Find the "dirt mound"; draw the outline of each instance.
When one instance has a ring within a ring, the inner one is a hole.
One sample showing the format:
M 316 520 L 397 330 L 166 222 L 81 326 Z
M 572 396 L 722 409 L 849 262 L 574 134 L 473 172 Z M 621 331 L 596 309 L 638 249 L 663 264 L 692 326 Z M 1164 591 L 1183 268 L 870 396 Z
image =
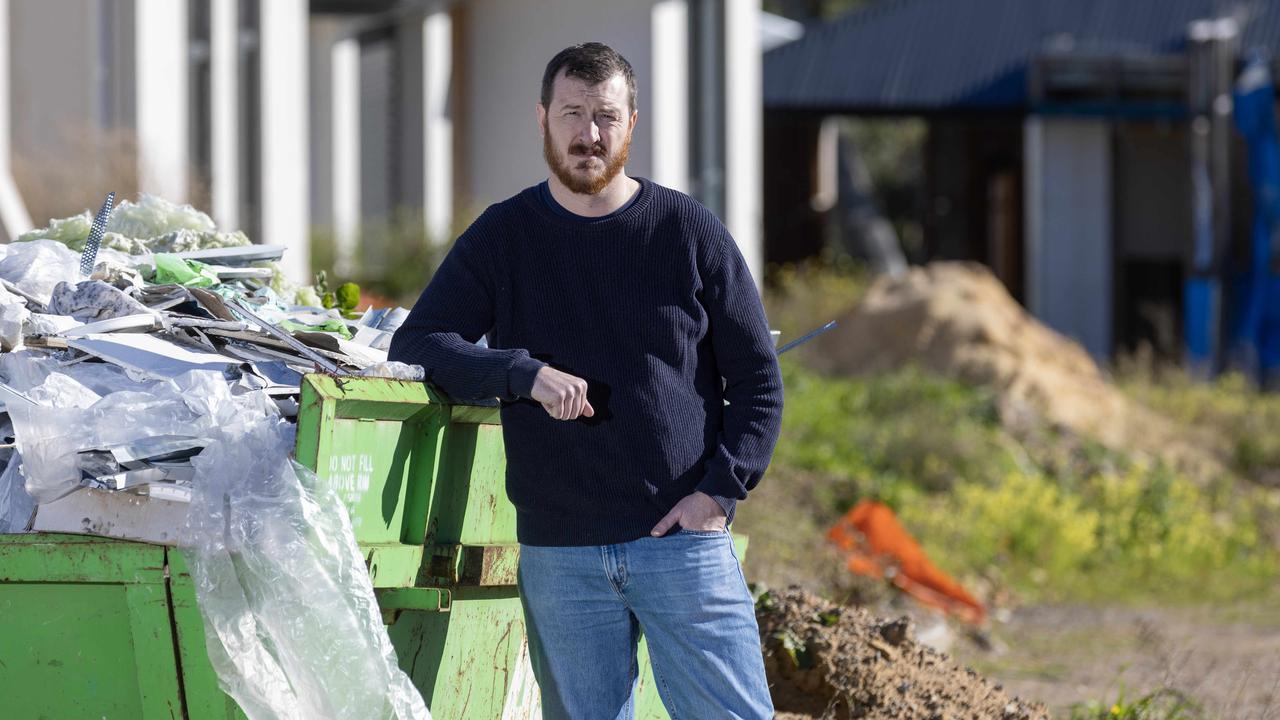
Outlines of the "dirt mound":
M 1046 327 L 1021 307 L 988 269 L 978 263 L 940 262 L 913 268 L 899 278 L 882 277 L 875 281 L 857 307 L 841 320 L 837 328 L 811 343 L 806 356 L 814 367 L 830 374 L 872 374 L 889 371 L 913 362 L 932 371 L 992 389 L 999 393 L 1001 417 L 1014 427 L 1032 418 L 1043 418 L 1057 427 L 1094 439 L 1110 448 L 1143 451 L 1183 465 L 1210 462 L 1201 448 L 1186 443 L 1165 419 L 1134 403 L 1109 384 L 1092 358 L 1078 343 Z
M 864 609 L 832 605 L 795 587 L 762 597 L 757 614 L 765 653 L 765 662 L 778 717 L 792 720 L 860 718 L 871 720 L 957 720 L 964 718 L 1007 720 L 1047 719 L 1050 715 L 1042 705 L 1030 704 L 1004 694 L 1001 687 L 954 663 L 949 657 L 915 642 L 911 622 L 906 618 L 887 620 L 876 618 Z

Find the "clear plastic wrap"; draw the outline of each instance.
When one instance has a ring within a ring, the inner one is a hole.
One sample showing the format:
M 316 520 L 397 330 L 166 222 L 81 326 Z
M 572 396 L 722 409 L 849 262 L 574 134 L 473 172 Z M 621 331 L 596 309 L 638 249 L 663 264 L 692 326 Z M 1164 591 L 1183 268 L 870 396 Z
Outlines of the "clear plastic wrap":
M 373 364 L 365 368 L 360 372 L 360 376 L 395 379 L 413 381 L 422 381 L 425 377 L 424 368 L 420 365 L 411 365 L 396 361 L 387 361 Z
M 24 324 L 31 313 L 26 309 L 26 301 L 0 287 L 0 350 L 8 352 L 13 350 L 22 344 Z
M 79 275 L 79 254 L 60 243 L 52 240 L 35 240 L 37 241 L 10 244 L 8 253 L 0 262 L 0 277 L 12 283 L 22 291 L 47 305 L 55 287 L 63 281 L 77 282 Z
M 430 715 L 417 689 L 399 668 L 344 506 L 333 491 L 317 487 L 312 473 L 288 459 L 294 432 L 271 408 L 243 406 L 264 401 L 262 392 L 232 398 L 225 390 L 219 396 L 206 396 L 211 414 L 227 419 L 214 430 L 215 441 L 193 460 L 196 470 L 192 502 L 182 541 L 196 586 L 198 604 L 205 623 L 206 647 L 223 690 L 233 697 L 251 720 L 316 720 L 358 718 L 374 720 L 429 720 Z
M 21 473 L 21 456 L 10 448 L 0 449 L 0 465 L 4 465 L 4 470 L 0 474 L 0 533 L 13 533 L 24 532 L 27 524 L 35 508 L 35 502 L 26 491 Z M 7 421 L 0 421 L 0 438 L 10 437 L 13 432 L 12 425 Z
M 47 305 L 56 286 L 61 282 L 77 283 L 81 278 L 79 264 L 81 255 L 56 240 L 41 239 L 28 242 L 14 242 L 7 246 L 8 251 L 0 261 L 0 278 L 11 282 L 21 291 Z M 129 266 L 135 261 L 129 256 L 103 247 L 98 251 L 97 261 Z
M 8 458 L 3 473 L 0 473 L 0 533 L 23 533 L 35 508 L 35 500 L 26 492 L 21 472 L 21 458 L 19 453 L 13 451 Z
M 344 505 L 331 489 L 318 487 L 312 474 L 289 459 L 295 428 L 282 420 L 274 402 L 263 391 L 234 395 L 221 373 L 196 370 L 167 381 L 138 384 L 107 367 L 84 372 L 84 384 L 68 374 L 86 363 L 59 369 L 51 359 L 4 358 L 0 366 L 12 384 L 40 405 L 11 401 L 10 410 L 20 447 L 28 495 L 21 484 L 16 458 L 0 477 L 0 532 L 27 522 L 34 500 L 49 501 L 79 486 L 79 449 L 181 432 L 210 438 L 210 443 L 191 461 L 195 472 L 190 510 L 179 536 L 195 582 L 209 656 L 222 685 L 252 720 L 431 719 L 420 694 L 399 667 Z
M 83 449 L 125 443 L 174 432 L 174 428 L 182 428 L 184 433 L 198 435 L 219 420 L 207 413 L 205 393 L 218 389 L 227 395 L 226 382 L 216 373 L 188 373 L 172 381 L 155 382 L 148 385 L 135 383 L 126 377 L 116 380 L 106 373 L 98 371 L 85 379 L 103 389 L 118 388 L 102 397 L 66 372 L 54 372 L 26 393 L 38 406 L 15 401 L 8 404 L 18 446 L 23 455 L 27 492 L 39 502 L 50 502 L 79 487 L 81 476 L 78 454 Z M 217 384 L 192 375 L 209 375 Z

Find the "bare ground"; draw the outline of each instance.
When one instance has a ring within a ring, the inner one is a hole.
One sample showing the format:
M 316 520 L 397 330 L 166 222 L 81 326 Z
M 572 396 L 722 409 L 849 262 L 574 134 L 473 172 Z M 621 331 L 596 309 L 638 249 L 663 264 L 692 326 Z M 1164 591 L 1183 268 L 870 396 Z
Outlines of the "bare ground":
M 1053 606 L 1026 607 L 1013 612 L 1007 623 L 995 625 L 992 633 L 996 650 L 985 650 L 965 642 L 951 649 L 957 661 L 1002 684 L 1010 694 L 1046 703 L 1057 717 L 1066 717 L 1072 703 L 1089 701 L 1112 702 L 1122 694 L 1129 701 L 1162 688 L 1171 688 L 1201 703 L 1205 717 L 1229 720 L 1280 720 L 1280 607 L 1261 603 L 1243 603 L 1225 606 L 1196 608 Z

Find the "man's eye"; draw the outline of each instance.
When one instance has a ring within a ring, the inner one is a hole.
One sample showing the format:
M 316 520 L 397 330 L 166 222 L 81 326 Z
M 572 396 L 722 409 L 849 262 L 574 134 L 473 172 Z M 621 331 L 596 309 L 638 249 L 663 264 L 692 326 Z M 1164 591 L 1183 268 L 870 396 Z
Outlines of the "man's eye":
M 571 111 L 566 111 L 564 115 L 569 116 L 578 115 L 577 111 L 575 111 L 569 110 Z

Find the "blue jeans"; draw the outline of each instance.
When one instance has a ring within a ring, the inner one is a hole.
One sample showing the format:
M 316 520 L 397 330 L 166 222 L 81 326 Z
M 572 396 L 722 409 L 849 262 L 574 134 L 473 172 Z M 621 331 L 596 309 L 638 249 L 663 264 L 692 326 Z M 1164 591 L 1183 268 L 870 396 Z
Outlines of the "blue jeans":
M 764 669 L 754 608 L 728 531 L 702 532 L 678 530 L 661 538 L 644 537 L 630 542 L 604 546 L 558 547 L 521 546 L 518 578 L 529 639 L 531 663 L 541 694 L 545 720 L 625 720 L 634 717 L 634 691 L 638 678 L 637 643 L 642 631 L 647 640 L 657 688 L 672 720 L 703 720 L 711 718 L 768 719 L 774 714 Z

